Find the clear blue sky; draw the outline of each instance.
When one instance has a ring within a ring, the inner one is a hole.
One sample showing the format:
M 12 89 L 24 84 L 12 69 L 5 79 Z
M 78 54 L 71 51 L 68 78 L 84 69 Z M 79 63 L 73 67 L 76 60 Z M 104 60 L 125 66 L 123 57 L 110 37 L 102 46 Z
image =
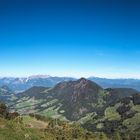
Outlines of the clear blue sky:
M 45 74 L 61 76 L 73 76 L 78 77 L 85 76 L 116 77 L 120 78 L 125 77 L 129 77 L 140 78 L 140 6 L 140 2 L 137 0 L 0 0 L 0 76 L 25 76 L 35 74 Z

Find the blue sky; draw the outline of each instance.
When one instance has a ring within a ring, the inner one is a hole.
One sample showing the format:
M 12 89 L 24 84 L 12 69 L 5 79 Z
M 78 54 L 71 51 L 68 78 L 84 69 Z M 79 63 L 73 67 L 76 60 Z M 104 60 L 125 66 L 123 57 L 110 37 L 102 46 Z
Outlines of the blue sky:
M 0 0 L 0 76 L 25 76 L 37 74 L 45 74 L 61 76 L 66 76 L 83 77 L 93 76 L 117 78 L 140 78 L 140 19 L 140 2 L 137 0 L 69 0 L 20 0 Z

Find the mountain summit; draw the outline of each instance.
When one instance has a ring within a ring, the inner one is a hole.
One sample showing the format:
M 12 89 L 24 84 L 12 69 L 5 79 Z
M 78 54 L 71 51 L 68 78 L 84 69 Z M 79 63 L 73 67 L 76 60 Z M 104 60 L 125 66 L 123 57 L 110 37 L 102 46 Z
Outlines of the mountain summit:
M 58 84 L 53 88 L 49 91 L 53 96 L 55 98 L 57 98 L 62 105 L 61 108 L 63 110 L 65 110 L 65 115 L 68 119 L 73 120 L 77 119 L 84 115 L 86 113 L 90 112 L 92 107 L 93 102 L 94 103 L 97 103 L 99 98 L 100 98 L 101 94 L 102 93 L 104 92 L 103 88 L 98 85 L 95 83 L 91 81 L 84 78 L 82 78 L 76 81 L 72 81 L 64 82 Z
M 84 78 L 82 78 L 76 81 L 73 81 L 63 82 L 56 85 L 52 90 L 53 94 L 54 92 L 56 96 L 62 98 L 60 99 L 65 98 L 65 100 L 67 100 L 71 99 L 72 102 L 76 102 L 83 100 L 91 99 L 92 101 L 96 100 L 97 97 L 100 90 L 103 90 L 102 87 L 101 87 L 95 83 L 91 81 Z

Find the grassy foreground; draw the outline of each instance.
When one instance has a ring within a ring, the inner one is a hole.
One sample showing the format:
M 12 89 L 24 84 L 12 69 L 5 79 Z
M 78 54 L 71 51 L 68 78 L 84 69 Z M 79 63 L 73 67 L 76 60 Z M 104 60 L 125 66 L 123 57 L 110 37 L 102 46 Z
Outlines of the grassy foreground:
M 50 120 L 47 122 L 40 121 L 34 118 L 27 116 L 23 117 L 17 117 L 16 119 L 12 120 L 8 120 L 1 118 L 0 119 L 0 140 L 108 140 L 108 139 L 105 135 L 101 133 L 102 134 L 96 133 L 98 134 L 93 134 L 83 129 L 79 126 L 75 125 L 70 125 L 64 122 L 60 122 L 55 120 Z

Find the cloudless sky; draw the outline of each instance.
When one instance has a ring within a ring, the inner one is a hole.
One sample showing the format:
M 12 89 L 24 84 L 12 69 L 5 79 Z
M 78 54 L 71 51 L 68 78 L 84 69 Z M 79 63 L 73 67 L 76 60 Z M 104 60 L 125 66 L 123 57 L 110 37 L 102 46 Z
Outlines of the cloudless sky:
M 140 2 L 137 0 L 0 0 L 0 76 L 25 76 L 37 74 L 48 74 L 54 76 L 65 76 L 84 77 L 93 76 L 117 78 L 140 78 Z

